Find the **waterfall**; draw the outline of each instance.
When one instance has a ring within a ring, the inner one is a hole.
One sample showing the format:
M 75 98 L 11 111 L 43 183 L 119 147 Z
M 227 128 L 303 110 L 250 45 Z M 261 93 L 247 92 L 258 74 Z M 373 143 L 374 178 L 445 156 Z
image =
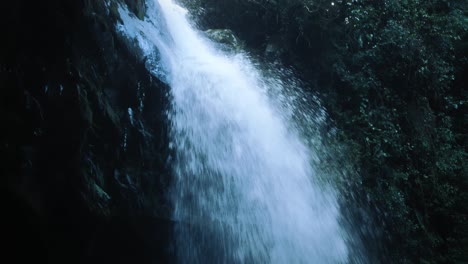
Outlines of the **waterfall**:
M 174 241 L 178 263 L 347 263 L 348 253 L 344 232 L 338 222 L 339 212 L 335 194 L 328 188 L 319 183 L 317 172 L 311 161 L 316 154 L 309 148 L 300 132 L 300 125 L 293 121 L 296 112 L 290 104 L 280 102 L 269 95 L 273 90 L 278 97 L 287 97 L 282 80 L 267 80 L 245 55 L 225 53 L 193 27 L 187 18 L 187 11 L 170 0 L 148 0 L 147 5 L 147 14 L 144 21 L 139 20 L 123 7 L 119 8 L 122 23 L 116 27 L 122 35 L 135 40 L 135 45 L 145 57 L 148 69 L 157 77 L 169 85 L 171 106 L 168 112 L 171 135 L 170 148 L 174 150 L 173 167 L 174 181 L 170 196 L 173 206 L 173 219 L 177 222 L 174 232 Z

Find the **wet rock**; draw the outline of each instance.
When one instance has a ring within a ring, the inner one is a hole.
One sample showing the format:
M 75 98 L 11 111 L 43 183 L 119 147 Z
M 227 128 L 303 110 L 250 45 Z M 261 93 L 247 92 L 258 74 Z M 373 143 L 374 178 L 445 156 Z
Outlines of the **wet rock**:
M 205 31 L 206 34 L 208 38 L 214 41 L 223 45 L 232 51 L 239 51 L 242 49 L 242 45 L 241 41 L 237 38 L 233 31 L 229 29 L 210 29 Z
M 122 22 L 120 16 L 119 12 L 118 11 L 118 4 L 115 2 L 111 2 L 109 6 L 109 12 L 111 16 L 111 18 L 115 21 L 117 21 Z
M 82 91 L 78 85 L 77 87 L 77 91 L 79 95 L 80 109 L 81 115 L 83 120 L 84 120 L 88 127 L 93 123 L 93 114 L 91 106 L 89 100 L 88 100 L 86 91 Z
M 146 12 L 146 7 L 145 0 L 125 0 L 129 8 L 139 19 L 143 20 Z
M 88 192 L 86 193 L 82 193 L 83 197 L 83 198 L 87 203 L 89 207 L 90 211 L 91 211 L 101 216 L 106 217 L 110 217 L 111 213 L 110 204 L 111 198 L 100 186 L 95 183 L 91 183 L 88 188 L 89 188 Z
M 273 36 L 275 37 L 270 37 L 266 43 L 266 46 L 264 52 L 265 57 L 273 60 L 279 58 L 285 53 L 283 42 L 279 36 Z

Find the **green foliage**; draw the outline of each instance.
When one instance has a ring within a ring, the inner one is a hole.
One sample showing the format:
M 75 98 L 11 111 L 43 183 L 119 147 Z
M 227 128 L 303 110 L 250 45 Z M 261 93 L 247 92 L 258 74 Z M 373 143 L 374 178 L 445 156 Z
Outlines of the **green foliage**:
M 455 81 L 457 72 L 465 65 L 457 56 L 456 43 L 466 37 L 466 23 L 462 23 L 466 18 L 458 7 L 450 1 L 427 1 L 409 0 L 405 1 L 361 1 L 356 4 L 347 5 L 344 12 L 345 21 L 344 30 L 349 37 L 342 43 L 339 37 L 333 40 L 337 53 L 332 70 L 340 81 L 332 87 L 326 98 L 332 99 L 331 106 L 337 125 L 346 131 L 352 141 L 356 141 L 359 148 L 355 152 L 365 173 L 361 175 L 365 190 L 369 191 L 379 206 L 390 213 L 386 220 L 395 243 L 392 255 L 401 260 L 405 259 L 415 263 L 454 263 L 467 260 L 466 235 L 466 218 L 468 210 L 467 189 L 467 152 L 463 143 L 464 131 L 455 128 L 453 124 L 462 123 L 466 115 L 466 94 L 462 94 Z M 341 37 L 342 31 L 338 31 L 335 35 Z

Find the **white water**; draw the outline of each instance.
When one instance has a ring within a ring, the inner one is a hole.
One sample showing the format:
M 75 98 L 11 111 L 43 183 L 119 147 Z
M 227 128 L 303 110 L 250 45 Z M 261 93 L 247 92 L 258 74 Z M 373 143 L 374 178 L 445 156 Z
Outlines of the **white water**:
M 169 115 L 171 123 L 172 148 L 176 154 L 174 161 L 174 174 L 175 180 L 171 195 L 174 207 L 173 218 L 179 223 L 175 230 L 175 244 L 178 261 L 182 263 L 340 263 L 347 262 L 348 252 L 338 220 L 339 215 L 335 195 L 318 184 L 316 172 L 311 164 L 313 153 L 307 148 L 290 116 L 292 109 L 269 98 L 267 94 L 272 90 L 284 97 L 281 80 L 266 81 L 244 55 L 225 55 L 193 28 L 187 20 L 185 10 L 169 0 L 149 0 L 146 21 L 138 20 L 125 9 L 119 8 L 123 24 L 117 30 L 130 38 L 135 38 L 139 47 L 147 57 L 147 65 L 154 75 L 170 85 L 172 105 Z

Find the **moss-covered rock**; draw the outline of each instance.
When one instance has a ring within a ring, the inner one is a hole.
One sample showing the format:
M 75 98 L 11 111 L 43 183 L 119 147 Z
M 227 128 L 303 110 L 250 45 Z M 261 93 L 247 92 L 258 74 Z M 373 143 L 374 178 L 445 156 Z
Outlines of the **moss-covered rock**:
M 237 38 L 233 31 L 229 29 L 209 29 L 205 31 L 207 37 L 212 40 L 218 43 L 222 44 L 230 50 L 234 51 L 238 51 L 242 50 L 243 45 L 241 41 Z
M 125 0 L 129 8 L 139 19 L 143 20 L 146 13 L 146 5 L 145 0 Z

